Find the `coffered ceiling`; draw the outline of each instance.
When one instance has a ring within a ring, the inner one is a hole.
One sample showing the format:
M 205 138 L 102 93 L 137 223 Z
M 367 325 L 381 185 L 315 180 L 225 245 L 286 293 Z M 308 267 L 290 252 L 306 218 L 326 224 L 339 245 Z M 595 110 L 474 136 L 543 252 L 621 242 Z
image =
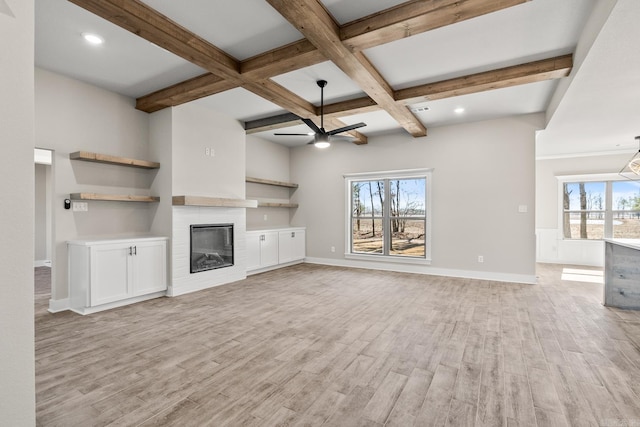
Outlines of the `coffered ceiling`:
M 404 2 L 396 0 L 183 0 L 36 0 L 36 65 L 135 98 L 139 110 L 150 112 L 191 101 L 220 110 L 246 124 L 247 130 L 269 140 L 291 146 L 306 144 L 310 137 L 276 137 L 273 132 L 305 133 L 309 130 L 297 117 L 309 118 L 318 123 L 320 93 L 315 81 L 321 78 L 330 82 L 325 89 L 325 127 L 330 129 L 362 121 L 368 124 L 352 134 L 358 143 L 366 143 L 369 136 L 401 131 L 417 137 L 427 134 L 429 127 L 547 110 L 560 80 L 574 81 L 575 50 L 592 20 L 597 0 L 423 0 Z M 96 33 L 105 39 L 101 46 L 90 46 L 81 38 L 82 33 Z

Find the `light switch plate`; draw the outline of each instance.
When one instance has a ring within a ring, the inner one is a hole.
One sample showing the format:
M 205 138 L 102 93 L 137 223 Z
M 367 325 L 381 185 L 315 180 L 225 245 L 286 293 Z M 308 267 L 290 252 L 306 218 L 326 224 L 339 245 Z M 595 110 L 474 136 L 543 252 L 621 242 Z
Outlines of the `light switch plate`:
M 526 205 L 519 205 L 518 208 L 518 212 L 521 213 L 527 213 L 528 211 L 528 206 Z
M 72 202 L 72 210 L 75 212 L 87 212 L 88 210 L 88 203 L 86 202 Z

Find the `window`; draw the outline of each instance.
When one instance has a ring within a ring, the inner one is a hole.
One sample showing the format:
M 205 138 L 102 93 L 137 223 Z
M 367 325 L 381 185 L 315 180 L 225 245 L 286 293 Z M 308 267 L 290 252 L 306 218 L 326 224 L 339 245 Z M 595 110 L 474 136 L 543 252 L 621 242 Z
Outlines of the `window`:
M 587 179 L 576 181 L 561 181 L 562 205 L 562 220 L 563 238 L 568 239 L 585 239 L 594 240 L 606 238 L 640 238 L 640 182 L 625 180 L 611 180 L 591 181 Z
M 347 254 L 358 256 L 376 256 L 382 259 L 412 261 L 424 261 L 429 259 L 430 251 L 430 215 L 428 215 L 430 174 L 430 170 L 406 171 L 350 175 L 345 177 L 346 181 L 349 211 L 347 220 L 348 228 Z

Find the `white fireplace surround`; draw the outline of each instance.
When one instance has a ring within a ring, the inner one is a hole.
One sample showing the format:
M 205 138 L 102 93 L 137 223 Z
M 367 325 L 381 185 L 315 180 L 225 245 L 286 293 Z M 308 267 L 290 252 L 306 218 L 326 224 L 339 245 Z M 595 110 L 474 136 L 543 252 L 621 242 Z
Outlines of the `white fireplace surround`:
M 183 206 L 173 206 L 173 221 L 171 258 L 172 262 L 172 279 L 167 291 L 167 296 L 176 296 L 209 288 L 241 280 L 246 278 L 246 210 L 242 208 Z M 232 223 L 234 227 L 234 265 L 229 267 L 210 270 L 192 274 L 190 270 L 190 226 L 196 224 L 216 224 L 219 223 Z

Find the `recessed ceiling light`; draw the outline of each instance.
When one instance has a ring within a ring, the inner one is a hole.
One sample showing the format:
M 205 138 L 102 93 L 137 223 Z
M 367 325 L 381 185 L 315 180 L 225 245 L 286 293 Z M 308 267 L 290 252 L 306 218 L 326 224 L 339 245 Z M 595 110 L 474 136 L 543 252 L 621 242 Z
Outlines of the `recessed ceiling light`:
M 99 45 L 103 43 L 104 43 L 104 39 L 101 37 L 95 34 L 89 33 L 82 33 L 82 37 L 88 42 L 91 44 L 95 45 Z
M 454 111 L 457 114 L 461 114 L 466 110 L 462 107 L 457 107 L 459 108 L 455 108 Z

